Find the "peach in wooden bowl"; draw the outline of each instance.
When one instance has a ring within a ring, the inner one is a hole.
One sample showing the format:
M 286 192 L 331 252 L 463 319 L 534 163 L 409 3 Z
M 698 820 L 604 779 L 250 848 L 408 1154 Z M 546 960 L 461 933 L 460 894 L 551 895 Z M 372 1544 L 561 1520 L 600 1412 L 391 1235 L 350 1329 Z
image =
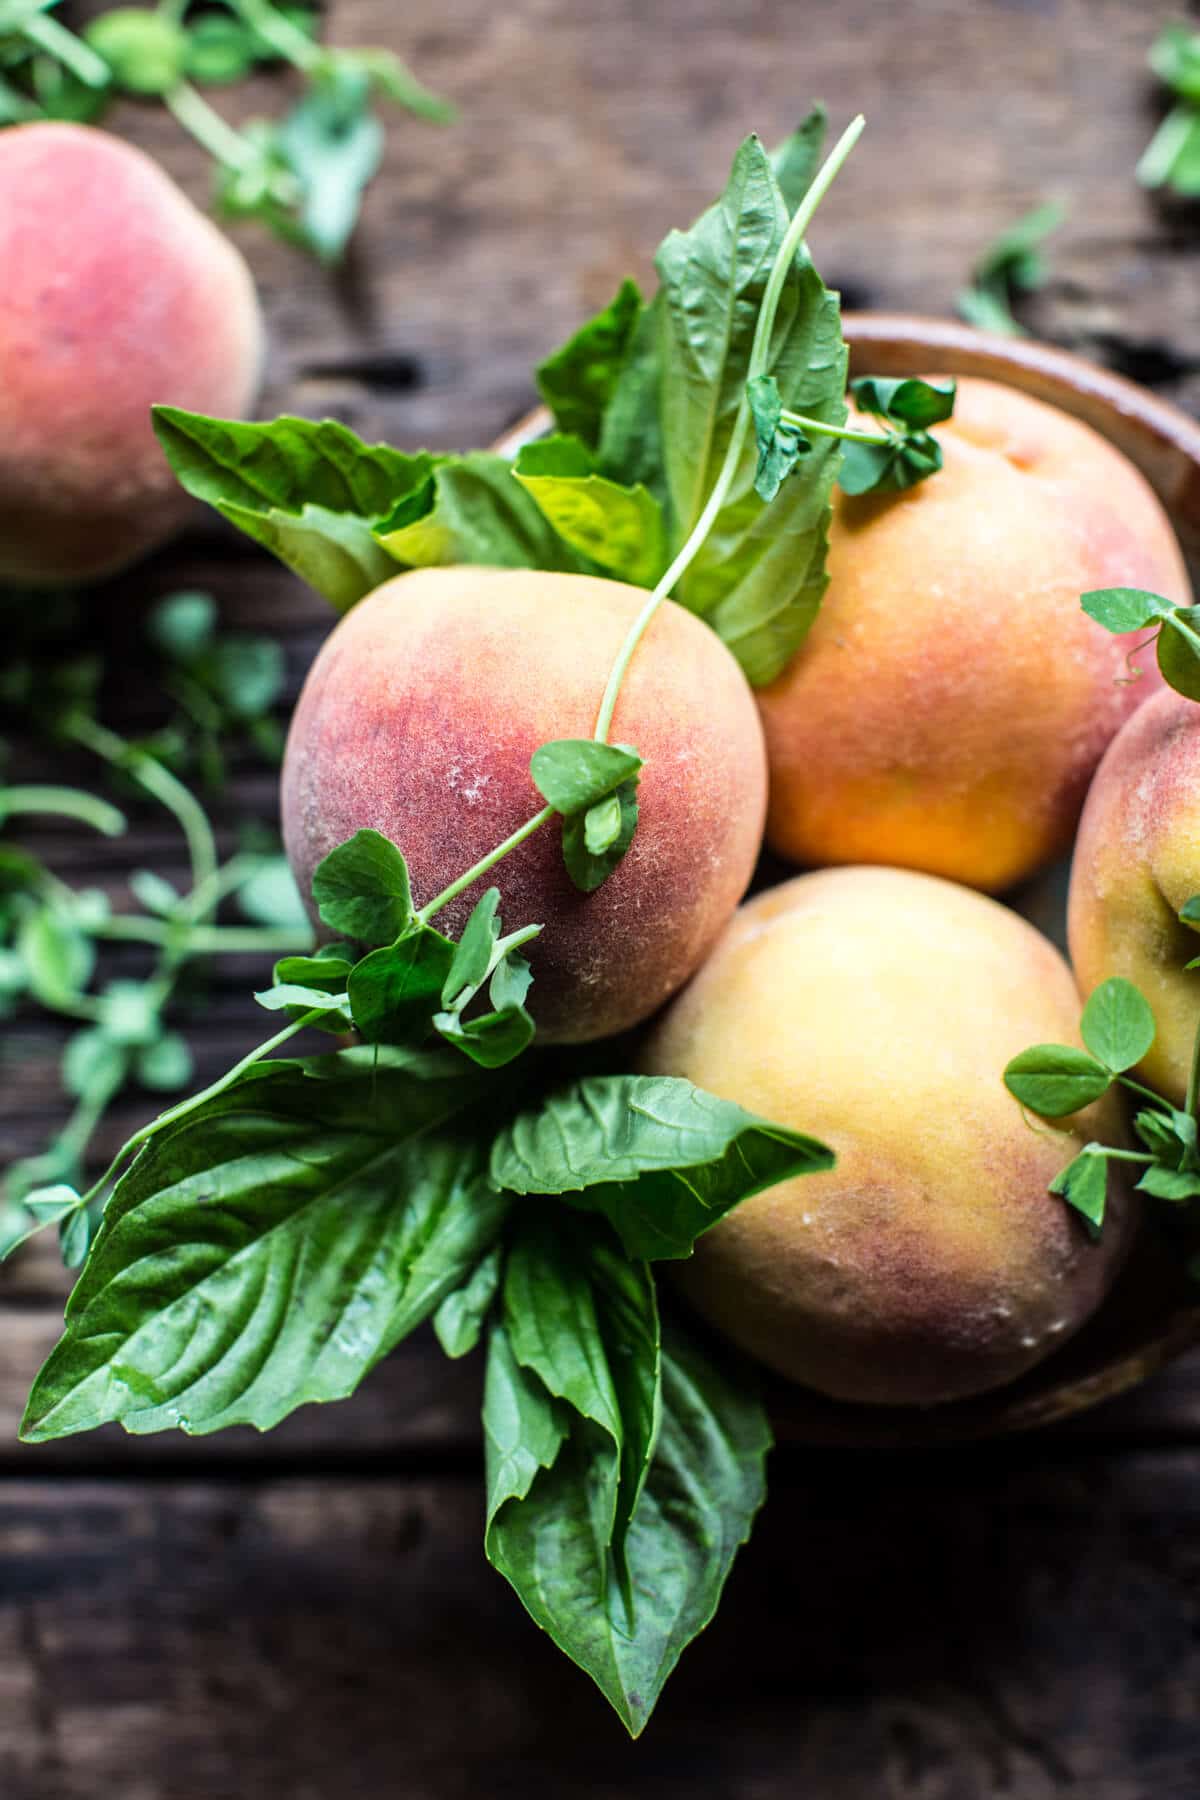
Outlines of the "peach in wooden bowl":
M 1028 341 L 993 338 L 951 321 L 862 313 L 843 320 L 854 373 L 896 376 L 936 373 L 999 382 L 1087 424 L 1133 464 L 1147 483 L 1121 493 L 1139 509 L 1144 535 L 1136 569 L 1129 569 L 1130 540 L 1119 533 L 1107 543 L 1098 523 L 1099 552 L 1062 570 L 1064 615 L 1075 621 L 1081 585 L 1139 584 L 1186 595 L 1186 579 L 1168 535 L 1160 534 L 1149 490 L 1156 494 L 1193 566 L 1200 558 L 1200 427 L 1165 400 L 1067 353 Z M 1063 1348 L 1004 1386 L 933 1406 L 873 1405 L 827 1398 L 810 1387 L 780 1381 L 771 1385 L 773 1412 L 781 1435 L 800 1441 L 862 1445 L 952 1441 L 981 1437 L 1063 1418 L 1131 1387 L 1200 1339 L 1200 1308 L 1179 1269 L 1146 1233 L 1141 1238 L 1105 1303 Z M 1059 799 L 1040 811 L 1036 791 L 1028 818 L 1022 817 L 1021 782 L 1028 797 L 1038 749 L 1002 798 L 1010 842 L 1026 835 L 1026 845 L 995 867 L 963 867 L 953 832 L 942 832 L 961 863 L 933 869 L 988 888 L 1005 885 L 1069 841 L 1087 781 L 1108 737 L 1141 694 L 1122 693 L 1099 741 L 1074 746 L 1076 763 L 1058 768 Z M 496 447 L 509 453 L 547 429 L 548 417 L 540 410 L 524 420 Z M 1091 692 L 1111 686 L 1121 661 L 1098 633 L 1102 663 L 1091 673 Z M 1039 916 L 1062 911 L 1042 883 L 1024 895 L 1025 909 Z M 930 862 L 897 854 L 894 842 L 870 860 Z M 1047 722 L 1042 747 L 1054 753 L 1053 721 Z M 1074 700 L 1076 722 L 1086 711 L 1087 692 Z M 840 860 L 822 843 L 812 860 Z M 861 847 L 851 844 L 842 860 L 864 860 Z M 1102 445 L 1092 467 L 1106 473 Z M 765 708 L 770 742 L 772 697 Z M 827 744 L 809 753 L 829 757 Z M 917 491 L 932 495 L 936 481 Z

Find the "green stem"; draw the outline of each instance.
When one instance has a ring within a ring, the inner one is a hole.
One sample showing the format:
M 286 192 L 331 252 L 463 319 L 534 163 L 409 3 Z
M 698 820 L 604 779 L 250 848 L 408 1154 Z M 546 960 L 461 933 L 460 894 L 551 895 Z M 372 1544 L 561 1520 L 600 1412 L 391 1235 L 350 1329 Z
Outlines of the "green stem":
M 205 1103 L 217 1097 L 235 1083 L 244 1071 L 286 1042 L 325 1013 L 324 1007 L 312 1009 L 251 1051 L 210 1086 L 157 1117 L 127 1140 L 102 1175 L 82 1197 L 81 1204 L 88 1204 L 104 1190 L 129 1155 L 165 1127 L 187 1117 Z
M 665 599 L 699 553 L 727 497 L 734 480 L 748 433 L 751 415 L 744 387 L 725 457 L 710 495 L 688 538 L 634 620 L 613 665 L 597 717 L 593 738 L 601 743 L 607 739 L 622 682 L 638 644 Z M 815 212 L 861 134 L 866 120 L 859 114 L 844 131 L 806 193 L 785 234 L 770 273 L 757 320 L 747 373 L 747 384 L 763 373 L 769 357 L 771 337 L 783 288 Z
M 784 409 L 781 414 L 781 423 L 801 431 L 868 445 L 888 447 L 897 442 L 899 434 L 892 432 L 877 433 L 843 426 L 836 426 L 820 420 Z
M 222 165 L 237 170 L 244 170 L 258 160 L 258 151 L 242 134 L 228 124 L 191 84 L 181 81 L 162 96 L 164 103 L 179 123 Z
M 547 805 L 473 866 L 457 878 L 416 913 L 419 922 L 426 923 L 441 909 L 554 816 L 554 808 Z
M 1168 1110 L 1163 1097 L 1126 1074 L 1121 1074 L 1117 1078 L 1120 1083 L 1153 1103 L 1159 1110 Z
M 285 60 L 306 74 L 311 74 L 325 56 L 323 49 L 266 0 L 229 0 L 235 13 Z
M 1197 1104 L 1200 1093 L 1200 1026 L 1198 1026 L 1194 1041 L 1191 1065 L 1185 1103 L 1186 1111 L 1193 1117 L 1197 1117 Z
M 123 739 L 83 713 L 72 715 L 63 728 L 67 735 L 114 766 L 126 772 L 173 814 L 182 829 L 187 845 L 191 867 L 193 894 L 215 879 L 218 865 L 215 840 L 206 814 L 190 791 L 153 757 L 131 746 Z
M 92 826 L 106 836 L 117 837 L 125 831 L 127 823 L 123 814 L 115 807 L 97 796 L 75 789 L 55 786 L 29 784 L 0 789 L 0 822 L 15 813 L 32 814 L 51 814 L 68 817 Z
M 1128 1162 L 1145 1163 L 1153 1163 L 1158 1159 L 1150 1153 L 1110 1148 L 1106 1147 L 1092 1154 L 1100 1155 L 1106 1160 L 1118 1160 Z
M 100 90 L 110 84 L 110 71 L 104 60 L 83 41 L 55 18 L 40 14 L 28 19 L 20 29 L 21 36 L 54 58 L 88 87 Z
M 597 716 L 593 739 L 606 741 L 623 680 L 640 641 L 660 607 L 700 551 L 726 499 L 737 472 L 749 428 L 750 412 L 744 388 L 725 457 L 707 502 L 680 551 L 647 598 L 630 627 L 610 671 Z M 770 341 L 783 288 L 805 234 L 820 203 L 861 134 L 866 120 L 860 115 L 846 128 L 812 183 L 786 231 L 768 279 L 755 329 L 746 381 L 762 373 L 769 355 Z M 555 815 L 547 805 L 480 861 L 453 882 L 416 914 L 422 924 Z
M 186 934 L 186 951 L 188 955 L 296 950 L 301 928 L 243 927 L 214 925 L 192 927 Z M 167 945 L 173 938 L 171 922 L 125 915 L 118 915 L 90 928 L 90 935 L 109 941 Z M 301 953 L 306 946 L 302 944 L 298 947 Z

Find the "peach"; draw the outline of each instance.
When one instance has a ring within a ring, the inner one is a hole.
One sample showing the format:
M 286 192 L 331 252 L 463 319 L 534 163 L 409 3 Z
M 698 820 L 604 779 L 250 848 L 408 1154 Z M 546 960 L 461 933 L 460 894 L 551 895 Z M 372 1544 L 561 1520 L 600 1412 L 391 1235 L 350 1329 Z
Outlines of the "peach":
M 1140 472 L 1092 429 L 1019 391 L 985 380 L 963 379 L 953 420 L 937 428 L 946 466 L 914 489 L 895 497 L 835 498 L 829 555 L 830 587 L 811 634 L 781 677 L 759 695 L 772 774 L 767 839 L 779 854 L 801 863 L 873 862 L 917 868 L 994 892 L 1023 878 L 1067 848 L 1092 773 L 1110 738 L 1159 677 L 1131 686 L 1125 679 L 1129 643 L 1101 631 L 1079 608 L 1083 591 L 1113 585 L 1150 588 L 1182 603 L 1189 599 L 1188 579 L 1170 524 Z
M 261 357 L 261 323 L 253 282 L 242 256 L 147 155 L 103 131 L 48 121 L 21 125 L 0 134 L 0 580 L 38 585 L 89 580 L 127 564 L 171 534 L 191 507 L 165 460 L 151 429 L 150 406 L 159 401 L 218 414 L 243 414 L 255 397 Z
M 303 893 L 320 858 L 360 828 L 373 827 L 397 843 L 408 859 L 416 903 L 425 904 L 538 810 L 542 802 L 528 772 L 532 751 L 551 738 L 590 737 L 609 670 L 646 593 L 618 582 L 559 573 L 451 567 L 407 572 L 374 591 L 338 624 L 315 661 L 296 708 L 285 757 L 282 795 L 285 844 Z M 580 1042 L 624 1030 L 648 1016 L 689 976 L 715 940 L 748 884 L 759 849 L 766 801 L 765 753 L 753 697 L 732 655 L 701 621 L 668 601 L 639 644 L 622 687 L 610 735 L 642 755 L 639 824 L 631 848 L 607 881 L 589 896 L 573 887 L 562 864 L 559 823 L 551 821 L 436 917 L 437 925 L 455 936 L 489 881 L 499 886 L 505 930 L 536 922 L 546 929 L 528 948 L 536 979 L 528 1002 L 543 1039 Z
M 1139 1069 L 1143 1080 L 1177 1104 L 1183 1105 L 1200 1013 L 1200 972 L 1186 972 L 1185 964 L 1200 953 L 1200 938 L 1176 916 L 1187 900 L 1200 892 L 1200 707 L 1168 689 L 1143 706 L 1115 738 L 1097 772 L 1085 805 L 1072 866 L 1068 908 L 1069 949 L 1084 994 L 1109 977 L 1121 976 L 1134 982 L 1148 998 L 1156 1017 L 1156 1041 Z
M 699 1240 L 692 1260 L 677 1266 L 684 1291 L 700 1313 L 737 1343 L 783 1374 L 845 1401 L 930 1404 L 984 1391 L 1014 1379 L 1064 1342 L 1102 1300 L 1119 1266 L 1126 1242 L 1127 1201 L 1115 1196 L 1098 1243 L 1048 1184 L 1090 1138 L 1117 1140 L 1120 1116 L 1106 1103 L 1058 1127 L 1027 1117 L 1002 1084 L 1002 1071 L 1012 1055 L 1038 1041 L 1078 1041 L 1079 1000 L 1067 965 L 1042 934 L 1001 904 L 938 878 L 892 869 L 853 867 L 804 875 L 760 894 L 740 909 L 698 975 L 657 1022 L 639 1060 L 645 1072 L 683 1076 L 778 1123 L 808 1131 L 835 1149 L 836 1169 L 783 1182 L 741 1204 Z

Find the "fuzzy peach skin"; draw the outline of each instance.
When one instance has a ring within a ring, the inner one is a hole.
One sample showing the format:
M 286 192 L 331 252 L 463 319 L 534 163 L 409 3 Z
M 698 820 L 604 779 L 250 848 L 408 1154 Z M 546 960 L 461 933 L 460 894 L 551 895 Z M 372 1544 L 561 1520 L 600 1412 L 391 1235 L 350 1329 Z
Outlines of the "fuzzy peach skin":
M 1127 1241 L 1128 1203 L 1116 1196 L 1098 1244 L 1047 1184 L 1089 1139 L 1120 1136 L 1116 1112 L 1094 1107 L 1062 1129 L 1028 1118 L 1003 1086 L 1002 1071 L 1012 1055 L 1038 1041 L 1078 1041 L 1079 1001 L 1070 972 L 1052 945 L 1014 912 L 963 887 L 907 871 L 854 866 L 802 876 L 759 895 L 741 908 L 698 975 L 656 1024 L 639 1060 L 645 1072 L 682 1076 L 775 1122 L 810 1132 L 835 1149 L 836 1169 L 784 1182 L 743 1203 L 700 1239 L 692 1260 L 676 1266 L 685 1293 L 702 1315 L 744 1348 L 786 1376 L 848 1402 L 931 1404 L 977 1393 L 1011 1381 L 1063 1343 L 1103 1299 L 1118 1269 Z
M 567 574 L 455 567 L 409 572 L 375 590 L 338 624 L 309 673 L 292 722 L 283 769 L 283 826 L 287 851 L 303 893 L 320 858 L 361 827 L 374 827 L 399 845 L 409 862 L 415 901 L 424 905 L 543 805 L 529 774 L 530 756 L 547 739 L 590 736 L 611 664 L 646 593 L 621 583 Z M 536 976 L 528 1004 L 544 1040 L 575 1043 L 619 1032 L 649 1016 L 692 973 L 719 934 L 749 882 L 761 840 L 766 798 L 765 752 L 753 697 L 734 659 L 707 626 L 668 601 L 638 646 L 620 693 L 610 737 L 632 745 L 645 760 L 639 789 L 640 819 L 632 846 L 611 877 L 590 896 L 575 890 L 562 865 L 559 821 L 552 820 L 434 919 L 455 937 L 489 881 L 499 886 L 505 930 L 540 921 L 545 931 L 527 949 Z
M 151 429 L 150 406 L 157 401 L 221 415 L 246 413 L 257 391 L 263 343 L 254 284 L 242 256 L 148 156 L 114 136 L 84 126 L 47 122 L 12 127 L 0 136 L 0 581 L 42 584 L 82 581 L 119 569 L 170 535 L 191 505 L 167 464 Z
M 1130 641 L 1111 637 L 1081 613 L 1081 593 L 1113 584 L 1149 588 L 1182 603 L 1190 598 L 1184 565 L 1168 520 L 1141 473 L 1093 430 L 1049 406 L 993 381 L 962 379 L 953 420 L 938 428 L 945 468 L 902 496 L 835 498 L 829 557 L 830 586 L 811 634 L 782 676 L 759 695 L 772 774 L 767 838 L 778 854 L 812 865 L 864 861 L 914 867 L 994 892 L 1026 876 L 1067 847 L 1095 764 L 1121 723 L 1158 683 L 1156 672 L 1135 686 L 1123 682 Z
M 1139 710 L 1113 741 L 1093 781 L 1081 821 L 1072 866 L 1068 908 L 1069 949 L 1078 981 L 1085 995 L 1105 979 L 1119 975 L 1137 984 L 1156 1013 L 1156 1039 L 1139 1072 L 1144 1081 L 1180 1106 L 1184 1102 L 1200 1011 L 1200 971 L 1186 972 L 1185 964 L 1200 954 L 1200 937 L 1176 917 L 1187 900 L 1200 892 L 1200 706 L 1171 690 L 1164 690 Z

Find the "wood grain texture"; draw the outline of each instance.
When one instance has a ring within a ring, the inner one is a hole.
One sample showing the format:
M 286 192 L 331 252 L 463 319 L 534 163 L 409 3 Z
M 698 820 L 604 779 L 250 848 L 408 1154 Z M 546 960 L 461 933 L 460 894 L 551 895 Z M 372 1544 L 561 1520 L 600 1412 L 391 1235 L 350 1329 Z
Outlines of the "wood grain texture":
M 1200 1787 L 1200 1358 L 1055 1433 L 958 1457 L 777 1456 L 768 1506 L 715 1626 L 685 1660 L 642 1744 L 631 1748 L 586 1680 L 565 1666 L 481 1559 L 476 1365 L 447 1366 L 423 1332 L 341 1406 L 308 1409 L 271 1436 L 138 1440 L 109 1432 L 34 1451 L 14 1443 L 23 1394 L 56 1332 L 66 1281 L 41 1249 L 0 1273 L 0 1785 L 4 1800 L 371 1800 L 527 1796 L 860 1800 L 1051 1800 L 1186 1800 Z M 348 268 L 335 279 L 251 227 L 236 230 L 259 278 L 272 341 L 263 410 L 329 414 L 402 446 L 485 444 L 530 405 L 532 365 L 633 272 L 646 279 L 653 245 L 711 199 L 745 130 L 774 141 L 819 94 L 837 126 L 862 108 L 870 127 L 812 234 L 817 262 L 853 305 L 944 313 L 986 241 L 1031 204 L 1058 197 L 1070 212 L 1052 247 L 1053 279 L 1025 312 L 1035 330 L 1200 407 L 1200 230 L 1194 210 L 1149 200 L 1131 177 L 1160 105 L 1143 57 L 1160 15 L 1132 0 L 688 0 L 607 0 L 603 7 L 476 0 L 334 0 L 328 30 L 339 42 L 393 44 L 463 113 L 444 133 L 398 117 Z M 281 636 L 293 694 L 331 616 L 299 583 L 200 512 L 177 547 L 96 594 L 85 636 L 109 647 L 105 717 L 133 731 L 152 725 L 162 705 L 138 638 L 147 600 L 176 586 L 209 587 L 229 624 Z M 30 1013 L 0 1039 L 0 1163 L 35 1148 L 64 1112 L 54 1073 L 59 1030 Z M 132 868 L 183 874 L 179 843 L 151 810 L 137 809 L 134 835 L 117 846 L 55 830 L 37 840 L 56 868 L 124 900 Z M 263 1035 L 247 993 L 264 971 L 241 957 L 220 964 L 187 1026 L 205 1079 Z M 129 106 L 114 121 L 204 202 L 206 161 L 158 108 Z M 245 760 L 218 821 L 228 848 L 237 817 L 276 820 L 273 776 Z M 278 108 L 280 78 L 214 96 L 230 118 Z M 156 1103 L 133 1095 L 101 1137 L 105 1156 Z M 16 742 L 13 778 L 46 777 L 43 753 Z M 64 758 L 57 775 L 88 780 L 86 758 Z
M 583 1676 L 566 1664 L 479 1555 L 480 1495 L 474 1480 L 5 1483 L 0 1489 L 0 1784 L 7 1800 L 88 1800 L 99 1791 L 130 1800 L 384 1800 L 477 1800 L 478 1796 L 748 1800 L 813 1793 L 825 1800 L 982 1800 L 1086 1794 L 1089 1800 L 1190 1800 L 1200 1775 L 1200 1491 L 1175 1456 L 1143 1456 L 1119 1461 L 890 1465 L 858 1460 L 776 1461 L 772 1502 L 734 1571 L 719 1621 L 687 1654 L 643 1740 L 632 1746 Z

